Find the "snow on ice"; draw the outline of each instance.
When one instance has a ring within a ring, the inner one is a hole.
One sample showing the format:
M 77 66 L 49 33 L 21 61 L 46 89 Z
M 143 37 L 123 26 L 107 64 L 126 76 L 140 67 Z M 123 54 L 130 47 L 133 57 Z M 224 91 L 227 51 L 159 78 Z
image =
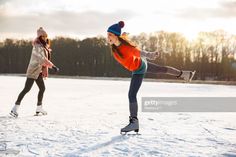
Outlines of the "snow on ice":
M 19 93 L 23 88 L 25 81 L 25 77 L 13 76 L 6 76 L 0 75 L 0 156 L 13 156 L 26 157 L 30 156 L 55 157 L 59 156 L 68 157 L 91 156 L 199 156 L 216 156 L 231 157 L 236 156 L 236 113 L 157 113 L 141 112 L 141 97 L 176 96 L 191 96 L 236 97 L 236 86 L 212 85 L 173 83 L 150 82 L 144 81 L 138 95 L 139 104 L 140 136 L 124 136 L 120 135 L 120 128 L 124 126 L 128 123 L 128 98 L 127 94 L 129 86 L 129 81 L 125 80 L 106 80 L 84 79 L 50 78 L 45 81 L 46 85 L 46 91 L 44 97 L 44 108 L 48 111 L 48 116 L 33 116 L 36 108 L 37 96 L 38 89 L 35 83 L 31 90 L 25 97 L 22 102 L 20 107 L 19 118 L 10 118 L 9 113 Z

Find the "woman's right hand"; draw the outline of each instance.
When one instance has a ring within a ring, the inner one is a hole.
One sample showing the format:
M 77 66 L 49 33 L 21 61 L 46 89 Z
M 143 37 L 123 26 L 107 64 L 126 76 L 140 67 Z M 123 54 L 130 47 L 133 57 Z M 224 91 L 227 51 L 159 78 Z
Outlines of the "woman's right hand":
M 156 52 L 158 51 L 154 52 L 155 56 L 155 58 L 158 58 L 160 56 L 160 52 Z
M 154 60 L 159 57 L 159 52 L 149 52 L 147 55 L 147 56 L 150 60 Z
M 158 56 L 159 58 L 159 55 L 160 53 L 156 51 L 157 52 L 153 52 L 141 51 L 141 56 L 147 57 L 149 60 L 155 60 Z

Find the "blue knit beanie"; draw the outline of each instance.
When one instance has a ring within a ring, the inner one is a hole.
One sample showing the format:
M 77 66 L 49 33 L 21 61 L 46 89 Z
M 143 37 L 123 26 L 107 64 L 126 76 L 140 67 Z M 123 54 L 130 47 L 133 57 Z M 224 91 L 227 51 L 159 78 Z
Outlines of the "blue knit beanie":
M 116 35 L 120 36 L 121 34 L 121 28 L 125 27 L 124 26 L 124 22 L 122 21 L 121 21 L 117 23 L 112 25 L 108 28 L 107 32 L 110 32 Z

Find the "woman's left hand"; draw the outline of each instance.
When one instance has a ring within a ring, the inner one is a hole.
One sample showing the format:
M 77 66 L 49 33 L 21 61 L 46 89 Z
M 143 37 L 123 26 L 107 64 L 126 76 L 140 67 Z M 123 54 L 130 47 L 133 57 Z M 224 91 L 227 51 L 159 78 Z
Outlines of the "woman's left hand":
M 52 68 L 56 74 L 57 73 L 60 71 L 59 68 L 54 65 L 53 67 L 52 65 Z

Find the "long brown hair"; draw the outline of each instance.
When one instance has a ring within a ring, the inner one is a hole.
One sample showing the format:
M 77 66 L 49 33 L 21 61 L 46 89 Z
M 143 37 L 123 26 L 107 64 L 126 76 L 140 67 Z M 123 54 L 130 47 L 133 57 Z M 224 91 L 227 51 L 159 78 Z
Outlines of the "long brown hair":
M 39 40 L 38 41 L 45 49 L 48 53 L 48 59 L 51 60 L 51 47 L 50 49 L 51 43 L 50 41 L 47 37 L 46 41 L 42 39 L 42 36 L 39 37 L 35 40 Z
M 121 36 L 117 36 L 119 41 L 121 42 L 121 44 L 127 45 L 132 47 L 136 47 L 136 45 L 131 42 L 127 37 L 127 35 L 123 34 Z M 119 50 L 116 45 L 112 44 L 111 48 L 112 46 L 112 53 L 117 53 L 122 59 L 123 57 L 123 56 Z
M 50 48 L 51 44 L 49 39 L 47 37 L 46 41 L 42 39 L 42 36 L 41 36 L 39 37 L 38 38 L 39 42 L 45 47 Z

